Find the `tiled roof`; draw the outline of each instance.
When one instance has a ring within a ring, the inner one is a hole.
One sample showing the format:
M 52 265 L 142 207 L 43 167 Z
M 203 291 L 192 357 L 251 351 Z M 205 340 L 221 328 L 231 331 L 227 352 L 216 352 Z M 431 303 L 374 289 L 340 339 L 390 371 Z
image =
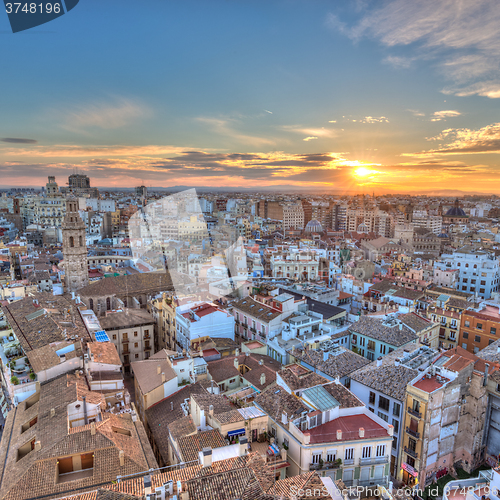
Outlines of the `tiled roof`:
M 352 324 L 349 328 L 350 332 L 364 335 L 369 338 L 375 339 L 393 346 L 398 347 L 414 341 L 419 338 L 415 333 L 403 324 L 396 324 L 393 326 L 386 326 L 381 318 L 375 318 L 367 316 L 361 316 L 358 321 Z
M 354 371 L 369 363 L 369 360 L 350 350 L 340 347 L 339 352 L 334 355 L 330 355 L 324 361 L 323 351 L 295 349 L 292 355 L 296 358 L 307 364 L 315 367 L 318 372 L 324 373 L 328 376 L 333 378 L 338 377 L 342 378 L 349 375 Z
M 329 380 L 322 376 L 310 371 L 303 375 L 299 375 L 295 373 L 291 368 L 286 367 L 278 372 L 279 375 L 287 385 L 290 389 L 290 390 L 294 392 L 298 390 L 325 384 L 329 382 Z
M 500 338 L 477 353 L 476 356 L 487 361 L 493 362 L 500 363 Z
M 158 356 L 152 357 L 146 360 L 132 362 L 131 366 L 135 379 L 137 382 L 143 395 L 148 393 L 163 384 L 162 379 L 162 373 L 165 373 L 165 381 L 171 380 L 177 377 L 175 372 L 168 362 L 166 352 L 163 357 Z M 161 351 L 155 354 L 160 354 L 163 352 Z
M 154 294 L 164 291 L 173 291 L 172 281 L 169 273 L 139 273 L 130 275 L 108 277 L 92 283 L 80 289 L 78 292 L 81 297 L 94 297 L 110 295 L 114 295 L 121 296 L 126 295 L 131 296 L 143 294 Z
M 224 396 L 216 394 L 205 393 L 192 394 L 191 397 L 202 410 L 208 411 L 212 405 L 213 409 L 214 415 L 221 413 L 225 413 L 233 409 L 232 407 Z
M 181 437 L 189 435 L 197 432 L 197 428 L 193 420 L 191 414 L 180 418 L 172 423 L 168 427 L 169 431 L 173 439 L 176 440 Z
M 381 366 L 377 366 L 377 360 L 351 374 L 351 379 L 391 397 L 399 401 L 403 401 L 405 397 L 407 384 L 418 375 L 418 371 L 402 365 L 396 366 L 394 360 L 403 358 L 406 350 L 410 352 L 418 348 L 417 344 L 411 344 L 403 348 L 404 347 L 395 350 L 387 355 L 382 357 Z
M 27 352 L 27 356 L 31 366 L 36 374 L 38 373 L 58 365 L 60 362 L 60 358 L 56 351 L 63 348 L 71 345 L 74 343 L 76 349 L 65 354 L 66 359 L 70 359 L 82 356 L 81 341 L 63 341 L 55 344 L 49 344 Z
M 352 392 L 340 383 L 333 382 L 322 386 L 325 390 L 335 398 L 340 404 L 341 408 L 350 408 L 354 407 L 365 406 L 363 402 L 358 399 Z
M 399 315 L 398 318 L 403 324 L 418 334 L 420 332 L 432 326 L 432 322 L 429 320 L 413 312 L 409 312 L 411 313 L 403 314 Z
M 198 454 L 203 448 L 208 447 L 212 448 L 212 449 L 226 446 L 225 440 L 218 429 L 213 429 L 186 436 L 180 437 L 177 442 L 178 442 L 179 450 L 181 458 L 184 462 L 188 462 L 198 460 Z
M 97 363 L 116 365 L 120 366 L 122 364 L 115 345 L 111 342 L 94 342 L 88 344 L 88 348 L 90 352 L 93 356 L 93 361 Z
M 280 316 L 282 312 L 272 309 L 268 306 L 262 303 L 257 301 L 250 297 L 246 297 L 236 301 L 232 305 L 234 310 L 240 311 L 244 313 L 248 314 L 257 319 L 264 322 L 268 322 Z
M 146 414 L 147 422 L 157 447 L 164 461 L 168 463 L 168 433 L 169 425 L 179 419 L 185 416 L 181 406 L 184 401 L 194 394 L 207 394 L 207 391 L 198 382 L 184 387 L 172 395 L 155 404 L 146 410 Z
M 259 407 L 271 417 L 275 420 L 280 420 L 283 413 L 285 412 L 290 420 L 299 416 L 304 412 L 308 413 L 311 409 L 296 396 L 288 393 L 286 390 L 278 386 L 274 386 L 276 387 L 270 388 L 255 397 L 254 404 Z
M 244 422 L 244 418 L 238 410 L 230 410 L 230 411 L 222 413 L 217 414 L 215 417 L 219 422 L 222 425 L 230 423 Z
M 84 380 L 64 375 L 40 386 L 40 400 L 27 409 L 22 403 L 8 415 L 4 430 L 4 438 L 0 446 L 0 470 L 5 463 L 5 472 L 2 477 L 1 488 L 4 499 L 15 500 L 39 496 L 63 496 L 76 488 L 91 489 L 99 484 L 112 481 L 119 475 L 133 474 L 157 466 L 142 425 L 139 421 L 134 422 L 130 414 L 113 415 L 106 413 L 102 414 L 103 420 L 95 424 L 95 434 L 92 425 L 84 426 L 68 431 L 68 404 L 78 401 L 85 395 L 88 403 L 98 402 L 105 404 L 102 396 L 85 388 Z M 56 463 L 59 458 L 78 453 L 94 453 L 94 467 L 92 476 L 67 483 L 58 483 L 56 475 Z M 32 451 L 18 461 L 17 453 L 19 448 L 33 439 L 40 442 L 40 449 Z M 37 423 L 22 433 L 21 426 L 37 416 Z M 124 452 L 124 465 L 120 466 L 119 451 Z
M 139 309 L 125 308 L 121 311 L 109 313 L 105 316 L 99 319 L 102 328 L 110 331 L 123 328 L 130 328 L 138 326 L 150 325 L 156 323 L 153 317 L 146 309 Z

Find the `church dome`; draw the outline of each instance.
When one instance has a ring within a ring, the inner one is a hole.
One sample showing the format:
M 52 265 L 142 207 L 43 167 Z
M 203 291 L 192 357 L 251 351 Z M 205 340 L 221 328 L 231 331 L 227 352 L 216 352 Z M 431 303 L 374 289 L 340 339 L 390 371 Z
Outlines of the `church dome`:
M 357 227 L 357 232 L 360 233 L 368 233 L 369 231 L 369 229 L 367 225 L 363 222 Z
M 305 232 L 312 233 L 316 233 L 324 231 L 321 224 L 318 220 L 314 219 L 313 219 L 307 223 L 305 228 Z
M 467 217 L 465 211 L 461 208 L 460 208 L 458 199 L 457 198 L 453 207 L 447 211 L 446 216 L 457 217 Z

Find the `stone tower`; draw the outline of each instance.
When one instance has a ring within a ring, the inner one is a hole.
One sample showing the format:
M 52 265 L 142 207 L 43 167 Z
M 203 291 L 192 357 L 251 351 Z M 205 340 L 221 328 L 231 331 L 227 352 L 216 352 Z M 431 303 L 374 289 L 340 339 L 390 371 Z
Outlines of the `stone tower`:
M 78 200 L 75 198 L 69 198 L 66 203 L 66 214 L 63 220 L 62 227 L 63 249 L 66 289 L 67 292 L 75 292 L 88 284 L 88 269 L 85 225 L 78 212 Z

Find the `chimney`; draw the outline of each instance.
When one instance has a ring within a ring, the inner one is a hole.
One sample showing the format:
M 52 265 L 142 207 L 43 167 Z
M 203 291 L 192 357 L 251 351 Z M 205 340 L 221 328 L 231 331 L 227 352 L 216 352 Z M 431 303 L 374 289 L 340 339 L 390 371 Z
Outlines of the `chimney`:
M 189 492 L 187 491 L 183 491 L 180 493 L 180 497 L 179 500 L 189 500 Z
M 402 331 L 403 327 L 403 325 L 400 321 L 399 326 L 399 330 Z
M 395 365 L 396 367 L 400 366 L 400 359 L 398 358 L 396 359 L 395 360 Z
M 146 496 L 152 493 L 152 484 L 151 477 L 150 475 L 146 475 L 145 477 L 144 475 L 144 492 Z
M 264 360 L 262 359 L 259 360 L 259 365 L 262 366 L 263 366 L 264 362 Z
M 124 465 L 124 452 L 125 451 L 121 450 L 120 449 L 119 454 L 120 467 L 123 467 Z
M 209 405 L 209 415 L 212 416 L 214 415 L 214 409 L 213 405 Z
M 265 385 L 266 379 L 265 373 L 262 373 L 260 377 L 260 383 L 262 386 Z
M 309 445 L 310 443 L 310 433 L 306 432 L 303 434 L 304 438 L 303 443 L 305 445 Z
M 84 424 L 86 425 L 88 424 L 87 409 L 86 402 L 86 398 L 84 395 L 82 398 L 83 404 L 84 420 Z
M 235 357 L 234 362 L 234 366 L 238 371 L 239 369 L 239 361 L 237 357 Z
M 91 435 L 95 435 L 96 433 L 96 429 L 95 422 L 92 422 L 91 425 Z
M 50 416 L 51 418 L 55 416 L 55 408 L 51 408 L 50 412 Z
M 280 450 L 280 454 L 283 461 L 286 461 L 287 459 L 287 450 L 283 448 L 283 449 Z
M 329 352 L 323 352 L 323 361 L 325 362 L 327 361 L 329 356 Z
M 41 443 L 38 439 L 36 442 L 35 440 L 34 451 L 40 451 L 41 447 Z
M 246 437 L 241 437 L 239 440 L 239 456 L 241 457 L 246 455 L 248 450 L 248 442 Z
M 360 438 L 364 438 L 365 434 L 365 431 L 363 427 L 360 427 L 359 430 L 359 436 Z
M 212 449 L 209 447 L 204 447 L 203 450 L 199 452 L 199 458 L 200 464 L 204 467 L 210 467 L 212 464 Z
M 161 374 L 162 383 L 165 383 L 166 379 L 165 374 L 163 371 Z
M 158 364 L 157 367 L 157 374 L 159 375 L 161 372 L 161 365 Z
M 500 353 L 500 345 L 498 345 L 497 348 L 497 353 Z
M 486 386 L 488 382 L 488 378 L 489 364 L 486 363 L 485 365 L 484 376 L 483 382 L 483 386 Z
M 343 440 L 342 439 L 342 430 L 340 429 L 339 428 L 336 432 L 338 442 L 339 441 Z
M 388 430 L 388 434 L 389 436 L 393 436 L 394 434 L 394 426 L 390 424 L 389 423 Z
M 241 349 L 237 348 L 235 350 L 235 355 L 238 356 L 239 356 L 240 352 L 240 350 Z
M 378 357 L 377 359 L 377 363 L 376 366 L 379 367 L 382 365 L 382 357 Z

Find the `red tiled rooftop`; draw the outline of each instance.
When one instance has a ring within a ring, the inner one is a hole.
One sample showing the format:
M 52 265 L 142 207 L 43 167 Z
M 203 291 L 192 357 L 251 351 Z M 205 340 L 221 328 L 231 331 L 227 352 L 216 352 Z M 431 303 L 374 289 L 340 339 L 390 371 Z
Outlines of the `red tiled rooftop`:
M 428 378 L 425 376 L 414 384 L 414 387 L 428 393 L 430 393 L 440 388 L 445 385 L 445 383 L 449 382 L 449 379 L 443 377 L 439 377 L 445 382 L 439 382 L 435 375 L 430 378 Z
M 305 374 L 309 372 L 310 370 L 307 369 L 301 365 L 297 364 L 293 364 L 286 367 L 291 370 L 296 376 L 300 376 Z
M 464 312 L 469 316 L 471 316 L 479 318 L 496 320 L 500 320 L 500 315 L 499 308 L 497 307 L 487 305 L 486 307 L 479 311 L 467 310 Z
M 334 420 L 308 430 L 311 444 L 320 443 L 333 442 L 337 442 L 337 430 L 342 430 L 342 437 L 341 441 L 363 439 L 387 436 L 387 430 L 373 420 L 368 416 L 364 414 L 340 417 Z M 364 438 L 359 438 L 359 429 L 364 427 Z
M 256 349 L 264 346 L 263 345 L 263 344 L 257 341 L 253 341 L 249 343 L 247 343 L 245 344 L 248 349 L 253 350 L 251 349 Z

